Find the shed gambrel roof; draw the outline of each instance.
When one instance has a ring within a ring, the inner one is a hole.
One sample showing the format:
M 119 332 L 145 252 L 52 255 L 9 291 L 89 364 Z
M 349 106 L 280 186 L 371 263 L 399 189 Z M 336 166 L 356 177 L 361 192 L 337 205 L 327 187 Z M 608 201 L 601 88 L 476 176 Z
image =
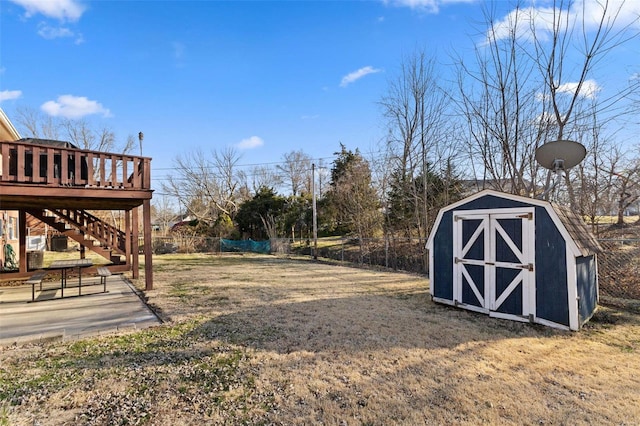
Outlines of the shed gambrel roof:
M 582 218 L 572 210 L 564 206 L 552 204 L 554 210 L 578 247 L 584 257 L 593 253 L 597 253 L 602 251 L 602 248 L 593 234 L 589 230 L 587 225 Z
M 433 229 L 438 227 L 445 211 L 451 211 L 472 201 L 487 196 L 491 196 L 514 200 L 519 202 L 541 207 L 545 208 L 551 218 L 560 232 L 564 237 L 571 251 L 576 257 L 581 256 L 587 256 L 602 251 L 601 247 L 582 219 L 570 209 L 541 200 L 501 192 L 487 189 L 470 196 L 448 206 L 440 210 L 436 219 Z M 426 246 L 430 247 L 433 242 L 434 232 L 431 232 Z

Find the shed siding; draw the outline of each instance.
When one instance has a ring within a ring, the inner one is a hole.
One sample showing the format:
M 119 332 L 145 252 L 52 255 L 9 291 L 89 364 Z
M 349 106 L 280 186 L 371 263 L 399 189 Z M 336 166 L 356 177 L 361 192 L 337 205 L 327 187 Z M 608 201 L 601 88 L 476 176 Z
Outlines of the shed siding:
M 567 281 L 566 242 L 544 208 L 536 206 L 536 229 L 535 254 L 536 262 L 535 266 L 536 274 L 536 316 L 543 319 L 564 325 L 569 326 L 569 313 Z
M 434 277 L 432 285 L 434 286 L 433 291 L 433 296 L 448 300 L 453 300 L 453 284 L 454 280 L 453 273 L 453 238 L 453 232 L 452 211 L 448 211 L 443 214 L 440 225 L 436 232 L 433 242 L 434 248 Z
M 580 325 L 584 324 L 592 315 L 596 309 L 597 301 L 597 288 L 596 265 L 595 256 L 589 256 L 576 258 L 576 268 L 577 288 L 579 300 L 579 313 Z

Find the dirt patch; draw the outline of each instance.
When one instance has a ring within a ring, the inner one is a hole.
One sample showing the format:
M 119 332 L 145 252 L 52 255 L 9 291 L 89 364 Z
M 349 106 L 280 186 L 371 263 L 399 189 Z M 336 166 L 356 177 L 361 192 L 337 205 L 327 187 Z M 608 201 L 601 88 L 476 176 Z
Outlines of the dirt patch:
M 147 293 L 148 301 L 166 321 L 164 325 L 145 331 L 64 343 L 5 348 L 0 353 L 0 425 L 4 416 L 12 424 L 347 424 L 638 424 L 640 417 L 640 318 L 632 311 L 602 306 L 586 328 L 574 334 L 539 326 L 496 319 L 430 302 L 427 280 L 422 276 L 351 268 L 304 260 L 252 255 L 165 255 L 154 258 L 154 290 Z

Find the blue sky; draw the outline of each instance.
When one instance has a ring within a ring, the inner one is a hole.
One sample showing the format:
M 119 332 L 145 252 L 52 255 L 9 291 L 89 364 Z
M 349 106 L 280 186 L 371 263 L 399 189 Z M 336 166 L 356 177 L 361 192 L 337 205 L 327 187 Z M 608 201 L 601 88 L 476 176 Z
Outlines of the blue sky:
M 386 132 L 378 101 L 387 89 L 389 80 L 396 77 L 403 56 L 420 47 L 437 55 L 443 64 L 450 62 L 449 54 L 470 52 L 482 37 L 482 3 L 474 0 L 328 1 L 150 1 L 4 0 L 0 2 L 0 106 L 11 119 L 17 107 L 36 108 L 52 116 L 88 119 L 98 127 L 109 126 L 120 140 L 144 131 L 144 154 L 153 157 L 154 177 L 161 178 L 170 172 L 174 158 L 182 152 L 220 150 L 233 145 L 242 155 L 241 164 L 276 163 L 288 152 L 301 149 L 315 159 L 323 158 L 329 164 L 341 141 L 350 149 L 372 152 Z M 602 75 L 623 79 L 639 69 L 640 49 L 636 46 L 608 63 Z M 497 1 L 498 16 L 508 16 L 510 3 Z M 632 0 L 632 11 L 640 10 L 640 1 Z

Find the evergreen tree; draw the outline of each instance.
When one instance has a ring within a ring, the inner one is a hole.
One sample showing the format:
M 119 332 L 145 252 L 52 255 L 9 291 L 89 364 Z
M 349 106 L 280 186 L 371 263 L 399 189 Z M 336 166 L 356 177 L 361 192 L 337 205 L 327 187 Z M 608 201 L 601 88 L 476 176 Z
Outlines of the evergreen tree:
M 380 203 L 376 192 L 372 185 L 371 171 L 368 163 L 360 154 L 358 150 L 354 152 L 347 150 L 345 146 L 341 143 L 341 150 L 334 161 L 331 173 L 330 188 L 325 195 L 322 205 L 322 215 L 329 230 L 336 232 L 354 235 L 360 238 L 373 237 L 381 228 L 381 222 Z
M 259 240 L 260 239 L 268 238 L 264 225 L 263 219 L 269 217 L 280 218 L 284 212 L 285 200 L 283 197 L 277 195 L 273 189 L 262 185 L 252 199 L 248 200 L 241 204 L 235 218 L 239 231 L 253 239 Z

